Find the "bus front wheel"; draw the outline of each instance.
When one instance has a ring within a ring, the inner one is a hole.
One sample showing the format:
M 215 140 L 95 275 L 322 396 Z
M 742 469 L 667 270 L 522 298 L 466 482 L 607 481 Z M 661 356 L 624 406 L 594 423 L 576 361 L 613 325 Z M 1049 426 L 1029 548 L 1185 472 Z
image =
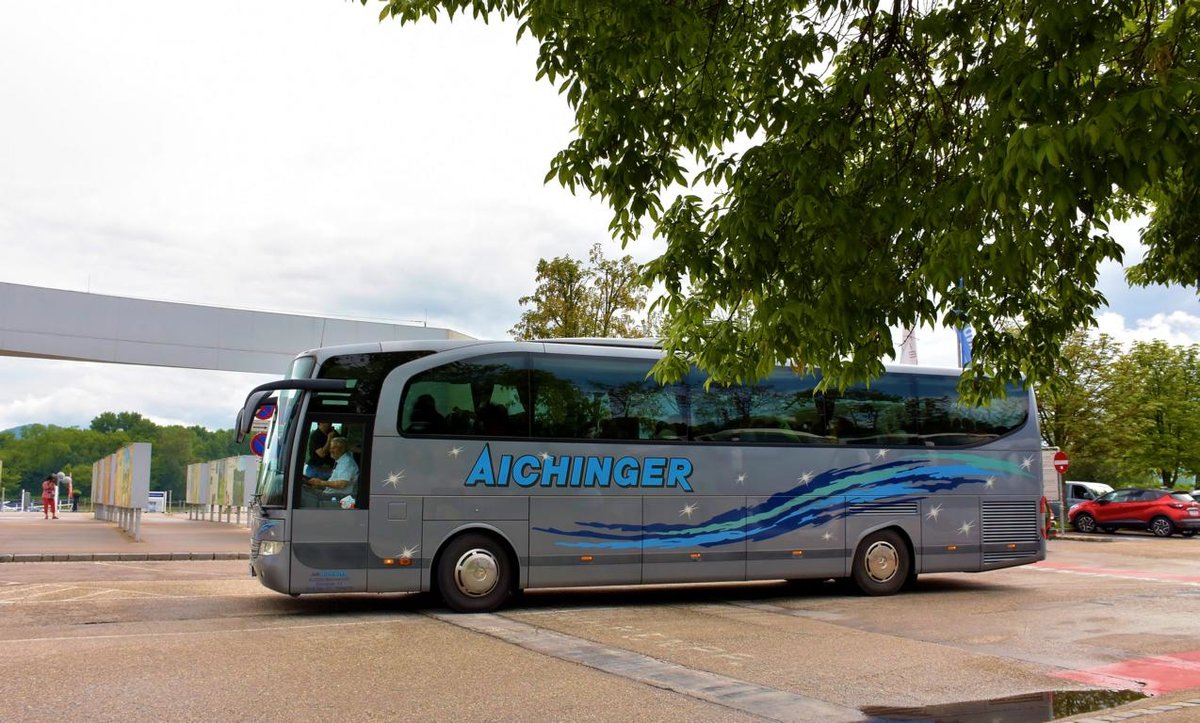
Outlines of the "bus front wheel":
M 513 571 L 509 558 L 501 544 L 491 536 L 478 533 L 467 533 L 451 541 L 441 555 L 437 572 L 438 588 L 441 596 L 447 605 L 458 612 L 477 613 L 492 611 L 501 605 L 512 591 Z
M 912 568 L 911 557 L 907 546 L 899 534 L 891 530 L 882 530 L 867 537 L 859 544 L 854 558 L 852 576 L 854 583 L 861 592 L 867 595 L 877 596 L 896 594 L 909 580 Z

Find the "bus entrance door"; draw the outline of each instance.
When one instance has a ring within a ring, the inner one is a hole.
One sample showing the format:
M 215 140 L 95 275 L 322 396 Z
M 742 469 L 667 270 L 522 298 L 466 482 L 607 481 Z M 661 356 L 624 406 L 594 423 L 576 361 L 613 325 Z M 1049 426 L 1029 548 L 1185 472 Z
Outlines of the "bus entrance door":
M 292 512 L 291 536 L 292 542 L 291 593 L 361 592 L 366 590 L 368 510 L 352 509 L 297 509 Z

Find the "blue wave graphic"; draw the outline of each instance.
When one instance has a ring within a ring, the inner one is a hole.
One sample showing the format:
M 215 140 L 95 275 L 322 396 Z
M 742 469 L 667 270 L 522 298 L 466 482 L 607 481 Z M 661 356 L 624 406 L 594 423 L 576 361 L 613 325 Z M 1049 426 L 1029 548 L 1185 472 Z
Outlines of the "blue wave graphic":
M 786 491 L 777 493 L 758 505 L 729 509 L 698 523 L 635 525 L 594 521 L 576 521 L 576 529 L 533 528 L 537 531 L 568 538 L 556 542 L 556 546 L 599 550 L 657 549 L 662 550 L 701 546 L 710 547 L 739 542 L 767 540 L 806 527 L 823 525 L 846 516 L 843 498 L 848 495 L 878 503 L 898 502 L 936 492 L 951 490 L 970 484 L 985 484 L 990 479 L 1004 477 L 1030 477 L 1031 472 L 1018 463 L 975 455 L 949 453 L 937 457 L 901 459 L 873 464 L 868 463 L 826 471 Z

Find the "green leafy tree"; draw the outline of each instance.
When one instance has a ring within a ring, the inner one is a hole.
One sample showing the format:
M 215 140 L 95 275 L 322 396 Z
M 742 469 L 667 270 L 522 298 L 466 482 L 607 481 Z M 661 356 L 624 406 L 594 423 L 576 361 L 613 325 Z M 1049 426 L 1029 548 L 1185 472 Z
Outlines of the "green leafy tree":
M 1094 338 L 1079 330 L 1069 336 L 1063 348 L 1059 367 L 1052 379 L 1037 388 L 1038 414 L 1042 436 L 1049 445 L 1062 449 L 1071 458 L 1072 478 L 1109 482 L 1117 481 L 1119 473 L 1115 465 L 1114 449 L 1127 442 L 1129 427 L 1112 422 L 1106 408 L 1107 401 L 1113 396 L 1115 385 L 1112 370 L 1123 352 L 1110 336 L 1102 335 Z
M 152 445 L 150 485 L 152 489 L 170 490 L 175 498 L 182 498 L 186 488 L 186 468 L 187 464 L 248 453 L 246 447 L 235 444 L 232 430 L 211 431 L 199 426 L 160 426 L 136 412 L 106 412 L 93 419 L 88 429 L 67 428 L 50 425 L 31 424 L 22 428 L 20 437 L 11 432 L 0 433 L 0 458 L 3 462 L 3 483 L 7 499 L 18 497 L 22 488 L 35 497 L 40 496 L 42 481 L 46 474 L 61 471 L 71 473 L 74 486 L 90 497 L 92 464 L 131 442 L 148 442 Z
M 151 477 L 154 489 L 171 491 L 173 499 L 180 499 L 186 491 L 186 467 L 190 462 L 199 461 L 193 452 L 194 438 L 189 429 L 181 426 L 160 427 L 152 446 L 151 463 Z
M 1133 482 L 1153 481 L 1167 487 L 1174 486 L 1181 472 L 1196 473 L 1200 468 L 1200 346 L 1180 347 L 1157 341 L 1149 343 L 1137 343 L 1114 366 L 1114 382 L 1105 404 L 1113 427 L 1125 430 L 1125 438 L 1112 448 L 1124 474 Z
M 585 337 L 624 337 L 637 336 L 648 329 L 634 318 L 646 305 L 647 288 L 642 283 L 638 268 L 631 257 L 627 255 L 619 259 L 605 259 L 600 243 L 590 249 L 588 266 L 568 256 L 558 257 L 551 260 L 540 259 L 537 265 L 537 287 L 534 293 L 519 300 L 521 305 L 531 307 L 523 312 L 520 321 L 510 332 L 516 339 Z
M 469 12 L 484 19 L 511 19 L 539 44 L 537 76 L 557 85 L 576 115 L 575 137 L 551 162 L 548 178 L 603 198 L 611 206 L 613 234 L 628 242 L 650 228 L 667 246 L 647 270 L 664 288 L 666 349 L 660 376 L 679 378 L 693 359 L 719 381 L 762 378 L 781 359 L 805 369 L 820 365 L 827 383 L 843 384 L 877 375 L 894 352 L 893 327 L 971 324 L 976 332 L 973 360 L 964 373 L 964 392 L 998 393 L 1004 381 L 1052 378 L 1063 343 L 1074 330 L 1090 325 L 1103 298 L 1096 288 L 1099 264 L 1124 253 L 1107 229 L 1110 221 L 1150 210 L 1146 262 L 1130 271 L 1133 282 L 1196 284 L 1200 276 L 1197 190 L 1200 186 L 1200 34 L 1195 0 L 946 0 L 924 3 L 859 0 L 752 0 L 748 2 L 633 0 L 616 4 L 586 0 L 383 0 L 381 16 L 405 22 Z M 740 313 L 750 318 L 745 328 L 731 321 Z
M 126 411 L 121 413 L 104 412 L 93 419 L 90 425 L 91 430 L 108 433 L 119 432 L 126 432 L 133 441 L 149 441 L 159 429 L 157 425 L 144 417 L 139 413 Z

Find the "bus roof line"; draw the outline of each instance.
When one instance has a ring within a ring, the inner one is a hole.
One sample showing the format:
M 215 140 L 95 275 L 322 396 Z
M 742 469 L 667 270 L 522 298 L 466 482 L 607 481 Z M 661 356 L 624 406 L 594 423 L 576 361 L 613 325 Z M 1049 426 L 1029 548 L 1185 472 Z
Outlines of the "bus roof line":
M 655 338 L 628 338 L 582 337 L 574 337 L 572 338 L 548 338 L 530 340 L 538 343 L 577 344 L 599 346 L 626 347 L 652 349 L 661 349 L 661 339 Z

